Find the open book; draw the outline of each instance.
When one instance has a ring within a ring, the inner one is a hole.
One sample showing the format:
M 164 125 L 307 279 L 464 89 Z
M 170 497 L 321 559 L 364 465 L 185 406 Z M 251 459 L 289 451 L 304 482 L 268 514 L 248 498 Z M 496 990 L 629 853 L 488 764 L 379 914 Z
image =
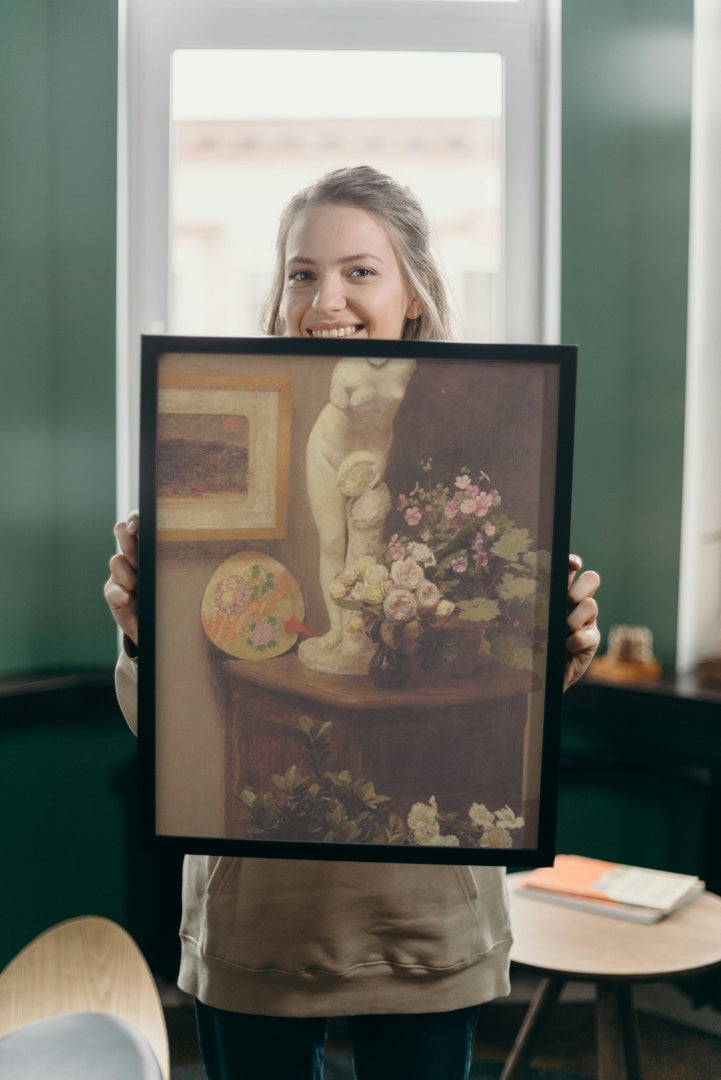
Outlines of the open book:
M 527 897 L 624 919 L 648 923 L 657 922 L 704 891 L 705 885 L 697 876 L 661 871 L 573 855 L 557 855 L 553 867 L 544 867 L 531 871 L 518 886 L 520 892 Z

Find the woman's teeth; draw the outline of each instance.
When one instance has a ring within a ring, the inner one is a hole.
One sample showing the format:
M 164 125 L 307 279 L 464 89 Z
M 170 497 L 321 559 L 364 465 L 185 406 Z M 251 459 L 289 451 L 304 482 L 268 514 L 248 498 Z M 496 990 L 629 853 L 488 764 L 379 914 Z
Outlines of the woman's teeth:
M 317 338 L 332 338 L 347 337 L 356 333 L 360 328 L 358 325 L 327 329 L 322 329 L 318 330 L 312 329 L 310 331 L 311 336 Z

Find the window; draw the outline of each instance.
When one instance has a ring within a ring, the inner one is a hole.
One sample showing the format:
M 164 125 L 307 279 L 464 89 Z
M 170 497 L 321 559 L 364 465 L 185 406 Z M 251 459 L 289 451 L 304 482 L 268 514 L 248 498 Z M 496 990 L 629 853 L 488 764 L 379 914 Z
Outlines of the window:
M 258 334 L 258 314 L 268 286 L 274 231 L 280 209 L 296 190 L 328 169 L 365 160 L 410 184 L 425 204 L 458 315 L 458 336 L 473 340 L 556 340 L 556 303 L 557 245 L 554 228 L 544 230 L 546 178 L 554 157 L 549 154 L 549 66 L 557 0 L 370 0 L 307 0 L 301 5 L 280 0 L 126 0 L 120 6 L 118 364 L 118 503 L 121 514 L 136 502 L 139 339 L 143 332 Z
M 276 223 L 286 200 L 330 168 L 369 162 L 411 187 L 421 199 L 432 223 L 436 251 L 445 269 L 458 315 L 458 336 L 470 340 L 497 340 L 502 337 L 502 142 L 503 70 L 497 54 L 292 50 L 186 50 L 175 52 L 172 68 L 173 137 L 171 147 L 169 328 L 173 333 L 258 334 L 260 309 L 271 277 Z M 260 102 L 254 90 L 262 81 L 268 88 Z

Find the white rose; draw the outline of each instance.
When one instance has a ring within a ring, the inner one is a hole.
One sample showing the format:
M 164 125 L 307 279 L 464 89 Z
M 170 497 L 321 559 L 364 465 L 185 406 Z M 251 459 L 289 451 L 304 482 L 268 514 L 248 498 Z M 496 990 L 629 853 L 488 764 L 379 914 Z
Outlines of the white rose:
M 387 568 L 381 564 L 373 563 L 366 568 L 363 577 L 364 582 L 368 585 L 372 585 L 384 582 L 389 576 L 389 572 Z
M 451 834 L 449 835 L 435 835 L 427 841 L 428 846 L 460 847 L 460 842 L 457 836 Z
M 412 805 L 407 817 L 407 823 L 409 828 L 413 831 L 433 831 L 437 833 L 439 831 L 437 806 L 433 798 L 429 804 L 418 802 Z
M 495 815 L 483 804 L 473 803 L 468 812 L 470 819 L 476 824 L 483 827 L 492 827 L 495 823 Z
M 441 599 L 436 608 L 436 616 L 443 619 L 450 617 L 455 609 L 456 605 L 452 601 L 445 599 Z
M 507 829 L 516 829 L 523 828 L 525 824 L 524 818 L 516 815 L 517 814 L 507 805 L 502 809 L 495 812 L 497 826 Z
M 408 545 L 408 555 L 414 559 L 424 567 L 436 566 L 436 557 L 428 545 L 420 543 L 414 542 Z

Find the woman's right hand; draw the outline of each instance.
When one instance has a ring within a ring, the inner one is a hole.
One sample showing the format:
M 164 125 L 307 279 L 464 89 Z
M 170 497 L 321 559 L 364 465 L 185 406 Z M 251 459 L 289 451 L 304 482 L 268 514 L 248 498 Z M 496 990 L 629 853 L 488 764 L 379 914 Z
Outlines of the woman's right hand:
M 104 596 L 114 619 L 124 634 L 137 646 L 138 640 L 137 587 L 139 513 L 135 509 L 129 515 L 127 520 L 116 523 L 113 531 L 120 549 L 109 561 L 110 575 L 104 587 Z

